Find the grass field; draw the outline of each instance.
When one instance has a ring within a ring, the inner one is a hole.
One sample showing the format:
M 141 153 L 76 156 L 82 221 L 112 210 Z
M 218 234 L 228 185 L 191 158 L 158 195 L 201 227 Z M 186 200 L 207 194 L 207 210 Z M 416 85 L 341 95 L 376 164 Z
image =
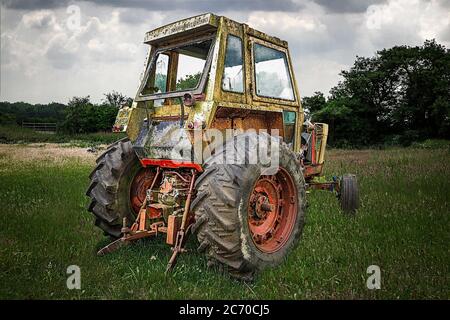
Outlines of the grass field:
M 95 257 L 95 251 L 107 243 L 101 232 L 93 226 L 91 215 L 85 210 L 86 200 L 84 193 L 95 157 L 82 149 L 40 145 L 0 145 L 0 202 L 1 206 L 0 245 L 0 298 L 97 299 L 211 299 L 310 299 L 385 298 L 389 299 L 450 298 L 450 152 L 448 148 L 434 149 L 398 149 L 347 151 L 333 150 L 329 152 L 326 174 L 330 175 L 349 172 L 358 174 L 361 194 L 361 208 L 354 218 L 342 214 L 333 195 L 325 192 L 315 192 L 308 195 L 309 205 L 306 224 L 301 242 L 281 266 L 263 271 L 252 283 L 239 282 L 206 267 L 206 259 L 195 251 L 181 256 L 173 274 L 164 277 L 164 269 L 171 252 L 162 239 L 144 241 L 104 257 Z M 66 267 L 77 264 L 81 269 L 81 290 L 67 290 L 66 285 Z M 368 290 L 366 286 L 368 265 L 378 265 L 381 269 L 381 290 Z M 197 241 L 191 237 L 187 247 L 194 249 Z

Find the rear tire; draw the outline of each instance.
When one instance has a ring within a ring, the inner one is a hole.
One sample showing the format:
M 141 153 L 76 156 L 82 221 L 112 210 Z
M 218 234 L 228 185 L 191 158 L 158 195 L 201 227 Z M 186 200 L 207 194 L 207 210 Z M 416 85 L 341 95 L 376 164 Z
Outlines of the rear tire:
M 120 237 L 123 218 L 127 218 L 128 224 L 132 223 L 136 216 L 130 204 L 130 184 L 134 177 L 141 167 L 140 163 L 132 148 L 132 144 L 127 137 L 114 143 L 96 160 L 97 165 L 90 175 L 91 182 L 85 194 L 92 199 L 87 209 L 95 215 L 95 225 L 104 231 L 105 234 L 115 238 Z
M 279 165 L 290 178 L 296 195 L 292 203 L 285 207 L 294 208 L 294 217 L 291 221 L 291 229 L 283 241 L 282 245 L 266 252 L 254 240 L 254 234 L 248 219 L 248 212 L 252 209 L 250 201 L 256 183 L 265 172 L 267 167 L 260 164 L 220 164 L 226 148 L 219 150 L 205 162 L 205 171 L 197 180 L 195 186 L 198 194 L 190 206 L 195 215 L 195 222 L 192 227 L 192 231 L 197 234 L 199 244 L 198 251 L 205 253 L 208 259 L 208 265 L 217 265 L 221 268 L 226 270 L 234 277 L 244 280 L 251 280 L 255 272 L 269 266 L 274 266 L 280 264 L 289 252 L 298 242 L 303 230 L 305 207 L 305 182 L 298 162 L 294 154 L 284 143 L 280 143 L 280 150 Z M 261 143 L 253 144 L 258 139 L 258 135 L 251 133 L 242 135 L 250 141 L 250 145 L 261 147 Z M 256 152 L 247 145 L 245 151 Z M 271 143 L 275 142 L 275 138 L 271 137 Z M 283 214 L 288 211 L 281 209 Z
M 346 174 L 341 178 L 340 183 L 339 201 L 342 209 L 345 213 L 354 214 L 359 207 L 359 192 L 356 175 L 350 174 Z

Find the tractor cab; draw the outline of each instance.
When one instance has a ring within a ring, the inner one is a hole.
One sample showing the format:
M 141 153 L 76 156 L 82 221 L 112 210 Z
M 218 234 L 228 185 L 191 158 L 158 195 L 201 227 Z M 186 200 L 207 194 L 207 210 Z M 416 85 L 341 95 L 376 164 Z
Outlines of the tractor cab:
M 225 131 L 266 130 L 279 137 L 295 152 L 300 152 L 301 146 L 300 134 L 303 121 L 303 112 L 290 57 L 287 42 L 271 36 L 229 19 L 208 13 L 187 19 L 150 31 L 146 34 L 144 42 L 150 46 L 143 76 L 132 107 L 119 113 L 114 130 L 127 132 L 140 159 L 167 159 L 202 164 L 205 159 L 192 158 L 193 152 L 187 152 L 188 156 L 181 156 L 175 159 L 172 151 L 175 146 L 193 144 L 192 137 L 197 130 L 220 130 L 226 138 Z M 204 148 L 211 142 L 203 141 Z

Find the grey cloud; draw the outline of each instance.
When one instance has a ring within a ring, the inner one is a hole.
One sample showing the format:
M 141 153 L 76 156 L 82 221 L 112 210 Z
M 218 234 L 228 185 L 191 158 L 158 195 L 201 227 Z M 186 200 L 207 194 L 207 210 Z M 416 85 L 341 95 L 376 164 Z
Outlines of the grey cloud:
M 450 1 L 448 0 L 437 0 L 437 1 L 443 8 L 450 9 Z
M 72 67 L 75 63 L 76 59 L 76 54 L 68 51 L 62 46 L 58 43 L 55 43 L 49 47 L 45 55 L 48 60 L 54 68 L 59 69 L 68 69 Z
M 45 12 L 39 16 L 31 18 L 24 18 L 23 22 L 26 26 L 30 28 L 34 28 L 42 30 L 52 26 L 55 22 L 55 18 L 54 15 L 49 12 Z
M 250 10 L 253 11 L 257 10 L 264 11 L 290 11 L 300 9 L 300 5 L 291 0 L 280 0 L 276 1 L 270 0 L 231 0 L 227 1 L 221 0 L 201 0 L 197 1 L 181 0 L 174 0 L 169 3 L 167 0 L 154 0 L 150 1 L 134 0 L 129 1 L 117 0 L 109 0 L 105 1 L 97 0 L 92 0 L 92 2 L 102 5 L 107 5 L 121 7 L 132 7 L 153 10 L 178 10 L 201 11 L 219 11 L 228 10 L 232 8 L 246 11 Z
M 69 1 L 67 0 L 2 0 L 2 4 L 7 8 L 22 10 L 33 10 L 48 9 L 62 7 L 67 5 Z
M 137 24 L 145 22 L 143 21 L 148 21 L 149 17 L 149 15 L 147 11 L 140 11 L 129 9 L 123 9 L 125 10 L 121 11 L 119 17 L 120 17 L 120 21 L 126 24 Z
M 67 54 L 61 54 L 57 51 L 52 50 L 50 51 L 49 51 L 47 56 L 52 66 L 57 69 L 65 69 L 63 70 L 69 69 L 74 65 L 74 61 L 75 57 L 73 55 Z
M 301 8 L 300 4 L 292 0 L 280 0 L 276 1 L 270 0 L 231 0 L 227 1 L 221 0 L 200 0 L 196 1 L 182 0 L 175 0 L 171 1 L 163 0 L 153 0 L 149 1 L 141 0 L 83 0 L 79 2 L 89 2 L 104 6 L 145 9 L 155 11 L 162 10 L 166 11 L 181 10 L 197 11 L 201 12 L 208 11 L 224 11 L 232 9 L 239 11 L 295 11 Z M 14 9 L 31 10 L 62 7 L 72 3 L 74 1 L 66 0 L 59 1 L 55 0 L 36 0 L 32 1 L 20 0 L 4 0 L 5 7 Z
M 450 43 L 450 26 L 449 26 L 441 33 L 440 37 L 441 35 L 442 40 Z
M 314 0 L 312 1 L 324 7 L 328 11 L 334 13 L 360 13 L 365 12 L 370 5 L 383 3 L 387 0 L 342 0 L 338 1 L 326 0 Z

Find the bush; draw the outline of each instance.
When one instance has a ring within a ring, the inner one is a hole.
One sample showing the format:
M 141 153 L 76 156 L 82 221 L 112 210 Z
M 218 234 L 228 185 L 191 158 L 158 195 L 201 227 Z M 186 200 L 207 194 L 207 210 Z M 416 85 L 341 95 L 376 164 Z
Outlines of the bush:
M 66 117 L 60 130 L 65 133 L 76 134 L 94 133 L 100 131 L 109 131 L 112 127 L 118 111 L 118 109 L 114 106 L 106 104 L 96 105 L 91 103 L 89 96 L 85 97 L 75 97 L 70 100 L 66 112 Z

